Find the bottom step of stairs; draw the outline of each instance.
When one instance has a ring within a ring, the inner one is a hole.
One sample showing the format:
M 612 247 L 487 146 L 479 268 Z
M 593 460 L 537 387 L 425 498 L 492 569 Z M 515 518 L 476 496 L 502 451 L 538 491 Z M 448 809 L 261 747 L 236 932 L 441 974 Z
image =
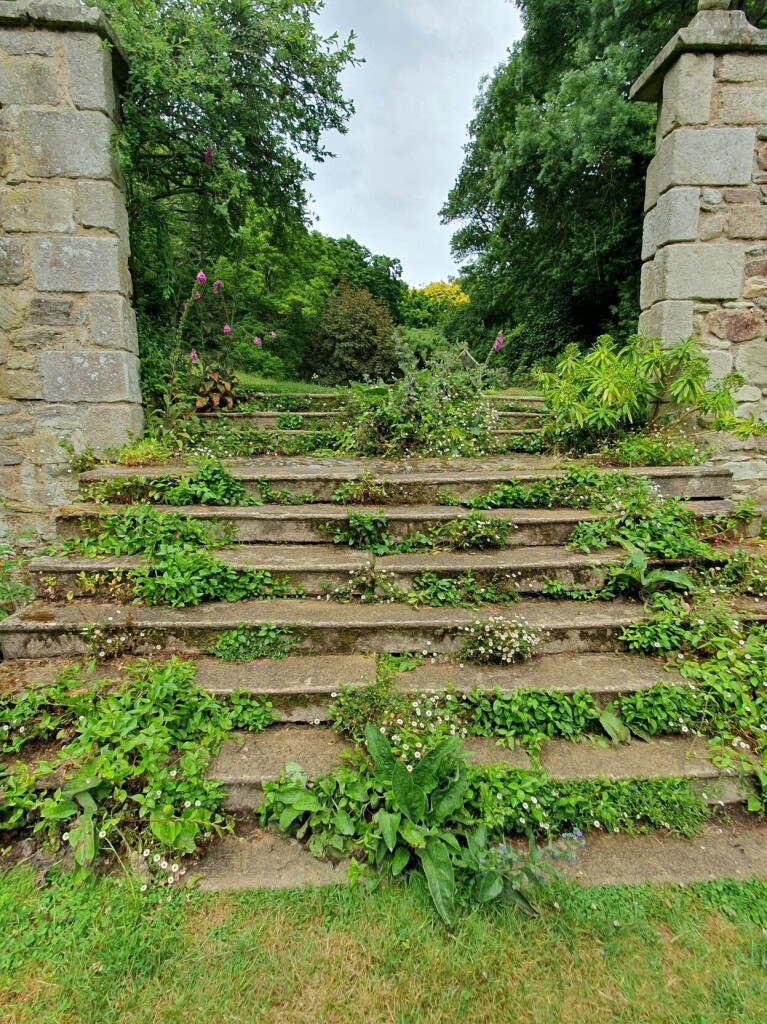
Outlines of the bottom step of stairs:
M 592 833 L 587 836 L 585 849 L 579 852 L 574 864 L 564 866 L 566 875 L 581 885 L 602 886 L 642 884 L 689 884 L 722 879 L 741 881 L 753 879 L 767 881 L 767 823 L 735 820 L 725 824 L 707 822 L 696 837 L 688 839 L 664 833 L 634 836 Z M 346 884 L 346 864 L 318 860 L 298 841 L 278 837 L 267 831 L 243 824 L 238 835 L 217 843 L 195 869 L 200 878 L 199 888 L 204 891 L 241 891 L 255 889 L 292 889 Z

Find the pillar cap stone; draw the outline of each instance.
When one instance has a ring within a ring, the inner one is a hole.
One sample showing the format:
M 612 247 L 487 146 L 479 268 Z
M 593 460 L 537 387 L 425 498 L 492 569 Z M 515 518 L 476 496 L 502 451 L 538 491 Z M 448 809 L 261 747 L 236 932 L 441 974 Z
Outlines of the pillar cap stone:
M 5 26 L 19 27 L 28 26 L 39 28 L 71 30 L 81 32 L 94 32 L 109 42 L 113 53 L 115 73 L 120 80 L 124 81 L 128 73 L 128 59 L 111 24 L 100 10 L 92 7 L 81 6 L 80 0 L 54 0 L 48 3 L 37 0 L 0 0 L 0 27 Z
M 664 79 L 672 65 L 685 53 L 709 53 L 743 51 L 758 52 L 767 52 L 767 31 L 758 29 L 749 23 L 743 10 L 728 10 L 729 4 L 715 0 L 701 0 L 701 8 L 688 26 L 679 30 L 635 83 L 630 92 L 630 100 L 656 102 L 661 98 Z

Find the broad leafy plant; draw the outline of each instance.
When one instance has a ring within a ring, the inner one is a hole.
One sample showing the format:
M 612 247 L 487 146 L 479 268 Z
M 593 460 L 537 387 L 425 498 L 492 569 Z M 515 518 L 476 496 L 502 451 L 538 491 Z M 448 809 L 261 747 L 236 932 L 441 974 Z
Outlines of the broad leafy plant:
M 681 417 L 694 414 L 711 419 L 714 429 L 731 429 L 735 407 L 732 392 L 742 385 L 744 379 L 735 373 L 718 380 L 710 380 L 708 361 L 692 338 L 665 349 L 660 339 L 644 339 L 636 335 L 621 348 L 605 334 L 585 354 L 575 345 L 568 346 L 554 373 L 537 372 L 535 378 L 545 397 L 552 419 L 544 428 L 544 435 L 550 441 L 570 449 L 580 450 L 589 449 L 633 431 L 654 427 L 665 409 L 675 407 Z

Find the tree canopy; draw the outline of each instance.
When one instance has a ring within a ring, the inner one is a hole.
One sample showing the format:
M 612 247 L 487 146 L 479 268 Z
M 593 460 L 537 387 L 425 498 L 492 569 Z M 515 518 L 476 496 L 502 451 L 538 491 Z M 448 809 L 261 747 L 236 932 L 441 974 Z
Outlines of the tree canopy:
M 224 252 L 231 235 L 243 224 L 248 207 L 254 202 L 280 216 L 289 212 L 304 214 L 307 182 L 312 176 L 310 161 L 322 161 L 331 155 L 322 138 L 331 128 L 344 133 L 354 106 L 342 95 L 339 73 L 355 60 L 353 36 L 345 41 L 319 36 L 311 19 L 323 5 L 321 0 L 94 0 L 110 18 L 129 57 L 131 70 L 123 98 L 123 127 L 118 144 L 127 181 L 134 253 L 134 274 L 140 307 L 160 307 L 192 265 Z
M 510 332 L 505 358 L 523 366 L 561 350 L 568 341 L 589 342 L 607 329 L 625 335 L 636 327 L 645 172 L 654 150 L 655 110 L 649 105 L 628 103 L 630 85 L 676 30 L 689 22 L 697 9 L 697 0 L 515 0 L 522 13 L 525 35 L 494 74 L 483 81 L 461 171 L 443 209 L 443 219 L 456 225 L 454 252 L 465 263 L 461 283 L 472 299 L 470 322 L 462 310 L 461 328 L 482 337 L 503 326 Z

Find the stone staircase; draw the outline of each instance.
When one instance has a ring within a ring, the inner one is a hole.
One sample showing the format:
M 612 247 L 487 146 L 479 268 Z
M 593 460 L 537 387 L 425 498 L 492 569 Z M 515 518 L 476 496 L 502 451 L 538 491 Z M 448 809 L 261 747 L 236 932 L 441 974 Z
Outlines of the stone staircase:
M 303 597 L 202 604 L 191 608 L 146 607 L 116 599 L 106 581 L 114 572 L 135 567 L 141 558 L 39 557 L 29 567 L 38 599 L 0 624 L 3 654 L 2 677 L 18 686 L 51 680 L 62 664 L 100 655 L 92 640 L 94 627 L 105 644 L 114 638 L 129 657 L 163 657 L 176 653 L 196 660 L 198 684 L 215 695 L 244 690 L 270 699 L 279 723 L 262 733 L 241 736 L 226 745 L 210 770 L 226 787 L 228 808 L 245 817 L 260 803 L 263 782 L 276 778 L 287 761 L 300 763 L 311 777 L 334 768 L 351 742 L 329 728 L 329 706 L 340 688 L 369 686 L 376 678 L 378 655 L 418 652 L 422 665 L 399 675 L 397 685 L 407 694 L 453 687 L 457 692 L 543 690 L 565 693 L 587 690 L 600 705 L 663 682 L 683 682 L 656 660 L 628 654 L 619 640 L 621 630 L 645 615 L 640 601 L 585 602 L 548 599 L 541 594 L 546 579 L 578 587 L 601 587 L 607 567 L 624 559 L 621 548 L 585 555 L 564 549 L 574 525 L 598 514 L 566 509 L 506 509 L 487 513 L 513 525 L 503 549 L 375 556 L 330 542 L 327 530 L 345 524 L 349 512 L 384 512 L 395 540 L 469 514 L 467 509 L 438 503 L 446 491 L 461 498 L 515 478 L 522 482 L 566 473 L 562 460 L 522 456 L 471 460 L 385 460 L 281 458 L 229 461 L 226 467 L 254 498 L 265 480 L 272 490 L 312 499 L 296 504 L 268 504 L 240 507 L 156 507 L 163 512 L 181 512 L 196 520 L 234 526 L 236 543 L 213 553 L 233 567 L 267 570 Z M 740 780 L 712 766 L 702 741 L 679 736 L 614 746 L 558 740 L 543 742 L 539 767 L 553 779 L 604 778 L 609 779 L 682 778 L 691 780 L 710 802 L 737 806 L 745 796 Z M 500 578 L 520 596 L 516 604 L 475 608 L 414 606 L 403 600 L 374 603 L 332 600 L 332 592 L 360 573 L 383 572 L 406 596 L 419 573 L 452 580 L 469 571 L 478 583 Z M 538 655 L 531 661 L 506 667 L 482 667 L 458 662 L 462 627 L 497 614 L 522 619 L 545 633 Z M 731 508 L 732 479 L 726 470 L 704 466 L 632 471 L 649 477 L 661 494 L 685 497 L 696 515 L 710 517 Z M 286 659 L 237 664 L 219 662 L 208 653 L 217 636 L 241 626 L 290 626 L 302 640 L 298 651 Z M 85 502 L 58 510 L 57 533 L 64 540 L 95 530 L 100 518 L 126 505 Z M 528 754 L 476 738 L 466 741 L 467 754 L 478 764 L 504 763 L 531 769 Z M 83 489 L 107 481 L 190 474 L 190 466 L 144 469 L 102 468 L 81 475 Z M 332 500 L 339 488 L 357 482 L 382 499 L 346 506 Z M 508 420 L 515 425 L 538 415 L 538 403 L 515 396 Z M 330 396 L 315 396 L 301 413 L 306 420 L 335 416 Z M 279 407 L 245 414 L 277 425 Z M 102 577 L 84 597 L 77 586 L 82 574 Z M 751 611 L 752 618 L 767 620 L 767 607 Z M 120 673 L 114 662 L 104 672 Z

